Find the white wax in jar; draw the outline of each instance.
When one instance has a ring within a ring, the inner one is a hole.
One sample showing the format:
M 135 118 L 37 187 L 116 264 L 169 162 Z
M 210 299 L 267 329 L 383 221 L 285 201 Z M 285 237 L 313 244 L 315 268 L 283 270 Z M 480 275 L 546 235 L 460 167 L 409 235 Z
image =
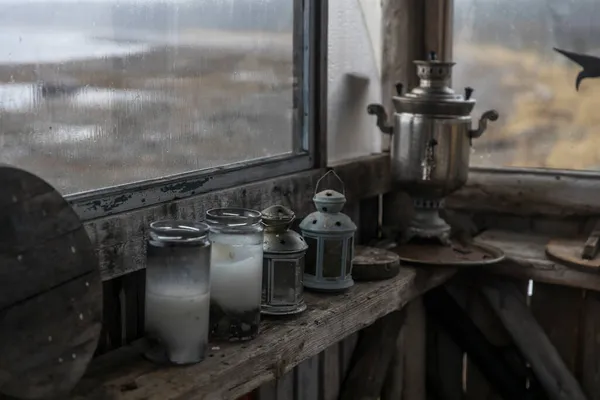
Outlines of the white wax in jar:
M 225 244 L 213 241 L 211 264 L 211 297 L 219 306 L 225 310 L 244 312 L 260 308 L 262 289 L 263 251 L 262 244 Z
M 209 292 L 200 293 L 196 288 L 184 287 L 172 283 L 154 282 L 146 290 L 146 330 L 157 336 L 165 347 L 170 361 L 181 364 L 199 361 L 202 349 L 208 345 L 210 296 Z

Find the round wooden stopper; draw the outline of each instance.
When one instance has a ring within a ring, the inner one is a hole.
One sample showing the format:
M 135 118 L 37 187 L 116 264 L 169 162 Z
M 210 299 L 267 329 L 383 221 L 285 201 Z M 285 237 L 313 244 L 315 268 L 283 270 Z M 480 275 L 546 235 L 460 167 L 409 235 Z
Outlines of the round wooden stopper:
M 355 255 L 353 262 L 352 276 L 354 280 L 361 281 L 368 281 L 389 279 L 397 275 L 400 269 L 400 257 L 396 254 L 387 250 L 378 248 L 362 246 L 355 246 Z
M 77 215 L 63 197 L 43 180 L 27 172 L 13 167 L 0 165 L 0 274 L 0 394 L 20 399 L 64 398 L 80 379 L 93 355 L 100 337 L 102 313 L 102 289 L 98 261 L 89 238 Z
M 579 238 L 577 239 L 552 239 L 546 246 L 546 252 L 549 257 L 554 260 L 565 264 L 572 267 L 593 272 L 600 272 L 600 256 L 596 256 L 595 258 L 590 260 L 582 258 L 582 252 L 587 238 Z

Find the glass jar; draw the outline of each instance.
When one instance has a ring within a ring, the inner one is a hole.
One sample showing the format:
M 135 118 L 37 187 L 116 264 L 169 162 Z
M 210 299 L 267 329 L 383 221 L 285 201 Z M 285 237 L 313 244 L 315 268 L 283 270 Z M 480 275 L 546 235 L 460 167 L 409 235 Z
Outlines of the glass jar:
M 260 319 L 263 255 L 263 231 L 260 212 L 241 208 L 219 208 L 206 211 L 206 221 L 210 229 L 210 239 L 212 243 L 212 254 L 211 263 L 212 267 L 211 288 L 210 324 L 211 335 L 214 339 L 233 341 L 254 339 L 258 334 Z
M 166 220 L 153 222 L 150 226 L 147 254 L 145 302 L 145 323 L 146 335 L 154 345 L 145 355 L 152 360 L 158 362 L 168 362 L 176 364 L 189 364 L 201 361 L 205 356 L 208 345 L 210 294 L 211 244 L 208 237 L 208 226 L 203 223 Z

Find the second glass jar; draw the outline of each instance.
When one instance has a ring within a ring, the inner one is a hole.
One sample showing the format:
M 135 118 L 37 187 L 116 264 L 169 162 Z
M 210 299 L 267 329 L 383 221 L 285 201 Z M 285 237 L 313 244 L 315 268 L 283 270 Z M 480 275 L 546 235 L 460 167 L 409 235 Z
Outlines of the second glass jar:
M 209 236 L 212 243 L 211 268 L 211 292 L 210 321 L 211 335 L 212 339 L 234 341 L 255 339 L 259 331 L 262 284 L 263 250 L 263 228 L 261 224 L 261 215 L 258 211 L 240 208 L 218 208 L 206 211 L 206 222 L 211 230 Z

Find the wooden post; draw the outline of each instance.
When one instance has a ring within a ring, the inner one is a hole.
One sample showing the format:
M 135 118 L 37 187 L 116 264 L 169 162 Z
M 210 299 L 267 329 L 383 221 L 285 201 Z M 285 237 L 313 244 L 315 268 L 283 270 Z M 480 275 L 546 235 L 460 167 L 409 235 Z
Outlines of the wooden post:
M 570 372 L 557 351 L 550 341 L 548 337 L 530 312 L 522 295 L 512 283 L 505 280 L 495 279 L 486 281 L 481 287 L 483 293 L 499 317 L 524 356 L 529 363 L 537 378 L 551 400 L 582 400 L 587 399 L 579 384 Z
M 344 400 L 375 400 L 379 398 L 390 362 L 394 353 L 399 332 L 404 320 L 404 311 L 396 311 L 381 318 L 361 332 L 353 357 L 352 365 L 342 387 L 339 399 Z

